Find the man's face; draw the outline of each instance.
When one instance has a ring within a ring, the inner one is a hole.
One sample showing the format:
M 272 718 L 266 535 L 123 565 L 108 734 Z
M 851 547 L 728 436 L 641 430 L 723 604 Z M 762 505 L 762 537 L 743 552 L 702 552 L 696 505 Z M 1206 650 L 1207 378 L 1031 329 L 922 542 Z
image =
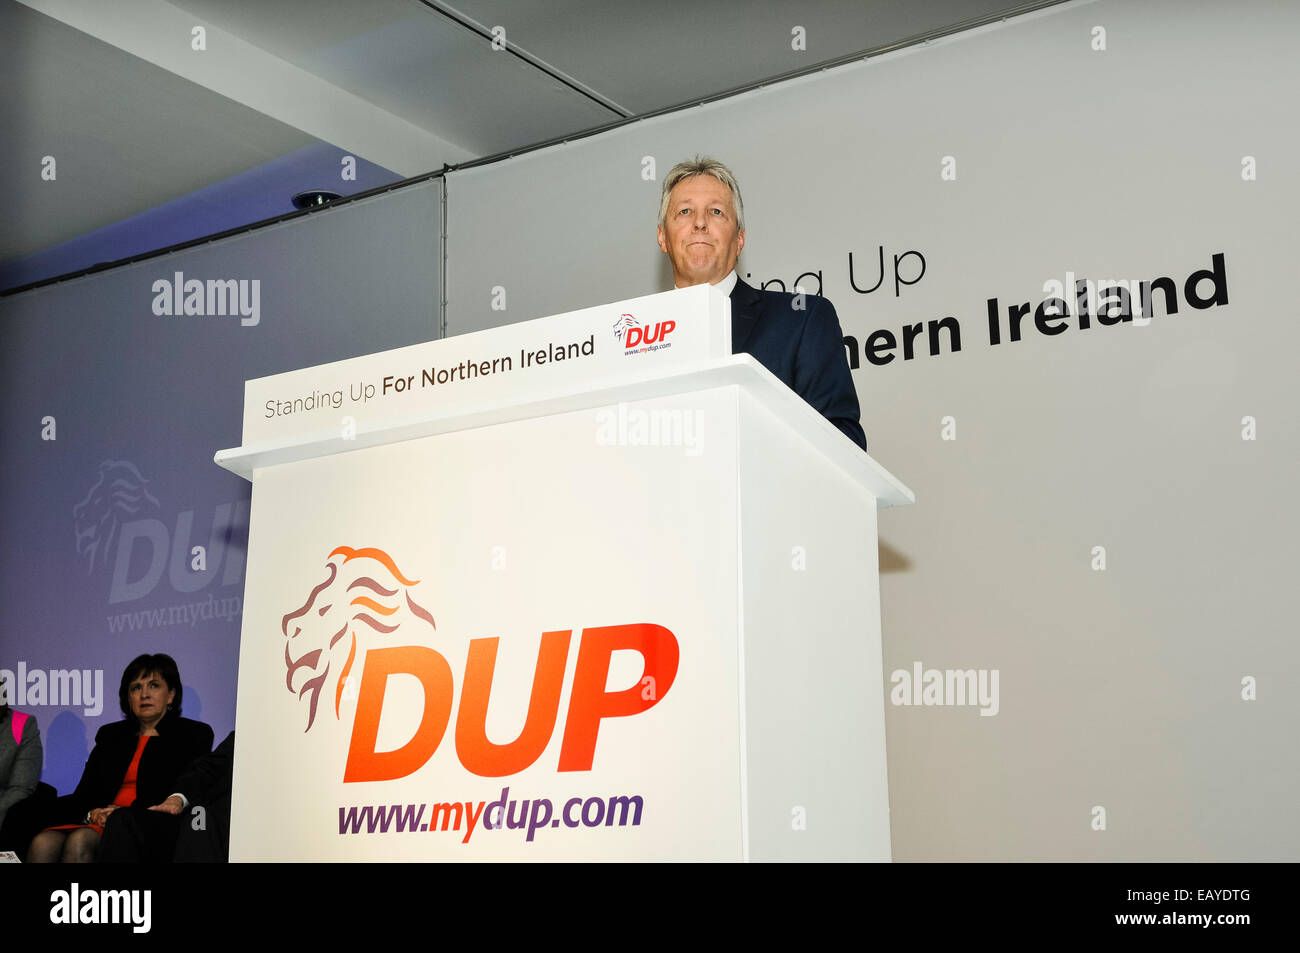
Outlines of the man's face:
M 712 175 L 700 174 L 683 179 L 670 192 L 664 225 L 658 228 L 658 246 L 668 255 L 673 267 L 675 285 L 682 287 L 704 283 L 715 284 L 724 278 L 734 267 L 745 240 L 745 233 L 739 230 L 730 190 Z

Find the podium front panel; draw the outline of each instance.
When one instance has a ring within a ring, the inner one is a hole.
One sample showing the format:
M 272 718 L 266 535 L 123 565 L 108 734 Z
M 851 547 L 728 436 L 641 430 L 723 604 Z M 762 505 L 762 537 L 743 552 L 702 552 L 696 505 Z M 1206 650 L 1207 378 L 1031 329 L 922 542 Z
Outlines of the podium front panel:
M 255 475 L 239 680 L 238 737 L 232 824 L 231 860 L 738 859 L 742 858 L 738 630 L 737 388 L 717 390 L 517 421 L 260 469 Z

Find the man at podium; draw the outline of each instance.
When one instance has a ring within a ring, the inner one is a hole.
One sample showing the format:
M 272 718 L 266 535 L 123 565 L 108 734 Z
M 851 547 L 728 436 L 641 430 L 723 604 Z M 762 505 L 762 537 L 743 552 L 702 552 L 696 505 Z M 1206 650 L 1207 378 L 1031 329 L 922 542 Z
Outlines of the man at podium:
M 860 409 L 843 346 L 842 331 L 833 305 L 822 296 L 756 290 L 739 279 L 734 267 L 745 242 L 743 203 L 735 177 L 725 165 L 709 157 L 677 163 L 664 178 L 657 230 L 659 248 L 670 258 L 677 289 L 707 282 L 729 295 L 732 305 L 732 353 L 749 353 L 865 451 L 867 443 L 860 421 Z

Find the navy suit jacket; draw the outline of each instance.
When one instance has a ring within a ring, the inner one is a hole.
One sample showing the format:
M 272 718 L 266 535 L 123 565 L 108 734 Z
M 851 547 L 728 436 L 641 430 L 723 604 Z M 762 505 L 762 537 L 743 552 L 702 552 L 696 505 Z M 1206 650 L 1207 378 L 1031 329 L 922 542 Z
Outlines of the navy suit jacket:
M 731 293 L 733 353 L 749 353 L 865 451 L 867 442 L 860 420 L 860 409 L 844 348 L 842 331 L 833 305 L 822 296 L 804 295 L 802 310 L 794 308 L 795 294 L 757 290 L 738 279 Z

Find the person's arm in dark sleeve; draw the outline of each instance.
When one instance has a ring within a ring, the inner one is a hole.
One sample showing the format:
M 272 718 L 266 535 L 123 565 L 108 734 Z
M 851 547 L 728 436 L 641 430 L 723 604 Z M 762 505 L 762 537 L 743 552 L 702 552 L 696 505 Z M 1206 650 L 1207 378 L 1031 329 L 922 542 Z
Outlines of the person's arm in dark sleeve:
M 234 735 L 232 731 L 210 754 L 196 760 L 180 777 L 175 786 L 178 793 L 182 794 L 190 804 L 205 803 L 227 783 L 232 774 Z
M 79 823 L 91 809 L 105 806 L 113 797 L 113 793 L 105 793 L 105 780 L 110 771 L 109 766 L 113 759 L 110 750 L 112 746 L 114 725 L 110 724 L 101 727 L 96 734 L 95 743 L 89 755 L 81 777 L 73 792 L 58 799 L 57 823 Z
M 867 441 L 860 420 L 860 408 L 844 347 L 842 330 L 834 307 L 827 299 L 809 294 L 805 299 L 810 310 L 796 358 L 795 375 L 795 391 L 863 450 L 867 450 Z
M 214 740 L 214 733 L 210 725 L 202 722 L 197 722 L 198 727 L 192 740 L 190 763 L 211 753 Z

